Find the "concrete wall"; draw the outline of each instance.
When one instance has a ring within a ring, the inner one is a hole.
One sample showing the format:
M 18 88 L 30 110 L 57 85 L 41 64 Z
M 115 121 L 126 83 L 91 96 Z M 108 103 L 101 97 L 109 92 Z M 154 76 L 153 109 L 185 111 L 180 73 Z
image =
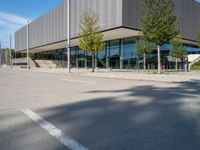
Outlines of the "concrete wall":
M 180 21 L 180 24 L 177 26 L 179 27 L 181 31 L 181 35 L 184 39 L 193 40 L 197 40 L 197 31 L 200 27 L 200 4 L 196 2 L 193 0 L 174 0 L 176 10 L 175 11 L 175 12 L 177 16 Z M 139 29 L 139 21 L 142 15 L 142 0 L 123 0 L 123 26 L 135 29 Z

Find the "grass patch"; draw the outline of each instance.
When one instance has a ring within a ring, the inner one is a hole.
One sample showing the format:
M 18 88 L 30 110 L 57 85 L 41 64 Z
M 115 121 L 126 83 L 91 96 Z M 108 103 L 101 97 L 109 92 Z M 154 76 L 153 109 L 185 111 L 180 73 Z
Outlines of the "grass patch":
M 198 62 L 193 65 L 192 65 L 191 69 L 194 70 L 200 70 L 200 61 Z

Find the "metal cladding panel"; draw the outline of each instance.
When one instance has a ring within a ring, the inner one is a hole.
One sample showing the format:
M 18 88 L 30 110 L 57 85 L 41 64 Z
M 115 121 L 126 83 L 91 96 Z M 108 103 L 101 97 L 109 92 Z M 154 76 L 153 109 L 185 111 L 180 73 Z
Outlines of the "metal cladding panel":
M 180 6 L 178 7 L 176 7 L 176 13 L 179 18 L 180 22 L 180 24 L 178 25 L 181 30 L 181 34 L 183 38 L 188 39 L 197 40 L 197 33 L 200 27 L 200 4 L 194 1 L 188 0 L 176 0 L 175 3 L 176 6 Z
M 15 33 L 15 47 L 16 51 L 23 50 L 25 50 L 27 46 L 27 29 L 25 25 L 24 27 L 20 29 L 16 32 Z
M 142 13 L 142 0 L 71 0 L 70 7 L 70 20 L 71 34 L 71 38 L 77 38 L 80 28 L 80 17 L 83 12 L 88 9 L 94 10 L 98 14 L 99 18 L 99 24 L 102 30 L 107 30 L 112 29 L 123 26 L 139 30 L 139 20 Z M 67 39 L 67 0 L 64 0 L 61 4 L 55 7 L 48 12 L 37 19 L 30 23 L 29 28 L 29 42 L 30 48 L 34 48 L 62 41 Z M 176 9 L 175 12 L 180 20 L 179 27 L 181 31 L 181 36 L 186 39 L 196 40 L 197 36 L 197 31 L 200 26 L 200 4 L 192 0 L 174 0 Z M 26 27 L 23 27 L 15 33 L 15 47 L 17 51 L 25 50 L 27 46 L 26 45 Z
M 30 41 L 29 42 L 30 48 L 33 48 L 42 46 L 62 41 L 67 39 L 67 2 L 68 1 L 64 0 L 61 4 L 55 7 L 48 12 L 37 19 L 30 23 L 29 28 L 29 37 Z M 94 11 L 99 17 L 99 24 L 102 30 L 107 30 L 118 27 L 122 26 L 122 0 L 71 0 L 70 5 L 70 24 L 71 38 L 79 37 L 78 36 L 80 25 L 80 17 L 83 12 L 88 9 L 94 10 Z M 23 27 L 15 33 L 16 37 L 16 41 L 15 46 L 17 51 L 24 50 L 26 49 L 26 31 Z
M 29 24 L 29 48 L 32 48 L 41 46 L 57 42 L 61 41 L 66 39 L 67 35 L 67 13 L 66 3 L 65 1 L 59 5 L 55 7 L 45 14 L 41 16 L 37 19 L 33 21 Z M 26 29 L 27 28 L 23 27 L 15 33 L 15 38 L 16 40 L 15 45 L 16 51 L 19 51 L 24 50 L 27 48 L 26 41 Z
M 74 37 L 78 37 L 78 35 L 80 27 L 80 17 L 81 15 L 84 11 L 89 9 L 94 11 L 99 17 L 99 21 L 98 23 L 102 30 L 106 30 L 118 27 L 122 25 L 122 0 L 72 0 L 70 5 L 71 7 L 71 12 L 70 10 L 71 17 L 70 23 L 71 22 L 70 26 L 71 28 L 71 37 L 74 38 Z
M 185 39 L 192 40 L 197 40 L 197 31 L 200 27 L 200 4 L 196 2 L 193 0 L 174 0 L 175 6 L 175 13 L 177 16 L 179 20 L 179 22 L 178 26 L 181 31 L 181 37 Z M 123 0 L 123 26 L 135 29 L 140 29 L 139 25 L 139 21 L 142 15 L 142 0 Z

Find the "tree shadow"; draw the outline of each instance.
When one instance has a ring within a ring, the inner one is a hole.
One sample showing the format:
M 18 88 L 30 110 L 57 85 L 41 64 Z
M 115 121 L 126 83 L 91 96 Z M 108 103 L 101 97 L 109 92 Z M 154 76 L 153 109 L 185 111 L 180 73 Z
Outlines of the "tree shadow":
M 86 94 L 93 94 L 98 93 L 103 96 L 94 99 L 84 100 L 76 103 L 63 105 L 55 107 L 43 109 L 34 110 L 46 120 L 50 122 L 63 131 L 67 135 L 91 150 L 172 150 L 200 150 L 200 97 L 181 95 L 181 93 L 198 95 L 200 92 L 199 81 L 194 81 L 193 84 L 189 83 L 182 83 L 176 86 L 168 87 L 163 87 L 150 85 L 140 86 L 134 86 L 126 89 L 106 91 L 107 90 L 91 91 L 87 91 Z M 37 144 L 41 144 L 50 140 L 44 138 L 47 136 L 42 136 L 38 137 L 38 131 L 31 121 L 14 126 L 15 127 L 0 133 L 1 141 L 0 149 L 10 150 L 5 148 L 7 141 L 12 141 L 12 143 L 16 143 L 22 140 L 23 141 L 30 135 L 28 138 L 33 138 L 31 145 L 33 146 L 26 145 L 20 149 L 33 149 Z M 57 143 L 52 143 L 51 150 L 65 149 Z M 107 93 L 111 93 L 112 97 L 102 97 Z M 4 116 L 4 120 L 9 118 L 11 115 L 7 116 Z M 10 149 L 14 148 L 14 144 L 10 148 Z M 46 149 L 45 145 L 42 149 Z
M 155 87 L 151 85 L 145 86 L 136 86 L 128 89 L 108 91 L 86 91 L 90 94 L 97 93 L 105 94 L 103 93 L 113 93 L 113 97 L 100 97 L 95 99 L 85 100 L 77 103 L 64 105 L 47 109 L 37 110 L 44 118 L 61 129 L 68 135 L 90 149 L 100 150 L 104 149 L 113 150 L 128 150 L 132 149 L 137 150 L 196 150 L 200 149 L 200 101 L 199 97 L 182 95 L 177 93 L 199 94 L 200 92 L 199 84 L 182 83 L 177 86 L 168 88 Z M 114 96 L 118 93 L 122 93 L 125 96 Z

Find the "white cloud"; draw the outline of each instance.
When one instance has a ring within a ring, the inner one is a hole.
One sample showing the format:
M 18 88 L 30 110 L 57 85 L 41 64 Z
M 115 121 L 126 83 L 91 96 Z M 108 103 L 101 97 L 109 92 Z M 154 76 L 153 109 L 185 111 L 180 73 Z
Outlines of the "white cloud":
M 0 19 L 5 21 L 6 22 L 12 23 L 20 25 L 22 25 L 26 24 L 27 20 L 26 18 L 21 17 L 11 14 L 3 12 L 0 12 Z
M 12 33 L 14 37 L 14 34 L 13 33 L 17 30 L 28 23 L 27 22 L 28 19 L 12 14 L 4 12 L 1 12 L 0 10 L 0 39 L 2 42 L 2 47 L 9 47 L 9 39 L 10 33 Z M 14 46 L 14 41 L 13 44 Z

